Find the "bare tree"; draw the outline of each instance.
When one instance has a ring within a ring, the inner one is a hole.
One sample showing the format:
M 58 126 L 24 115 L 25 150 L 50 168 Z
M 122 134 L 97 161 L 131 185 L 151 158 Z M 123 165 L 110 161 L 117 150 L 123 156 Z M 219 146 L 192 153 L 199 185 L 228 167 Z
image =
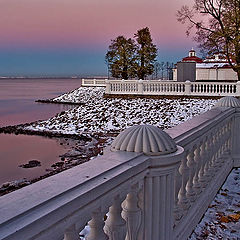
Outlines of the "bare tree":
M 198 42 L 201 49 L 207 51 L 209 54 L 214 53 L 221 53 L 225 55 L 229 63 L 232 68 L 238 74 L 238 78 L 240 81 L 240 0 L 194 0 L 194 7 L 184 6 L 177 12 L 177 19 L 182 23 L 188 23 L 187 31 L 186 32 L 188 36 L 191 30 L 195 28 L 195 35 L 194 40 Z
M 155 79 L 158 79 L 158 75 L 160 70 L 160 63 L 159 62 L 155 62 L 154 67 L 154 73 L 153 74 L 155 75 Z

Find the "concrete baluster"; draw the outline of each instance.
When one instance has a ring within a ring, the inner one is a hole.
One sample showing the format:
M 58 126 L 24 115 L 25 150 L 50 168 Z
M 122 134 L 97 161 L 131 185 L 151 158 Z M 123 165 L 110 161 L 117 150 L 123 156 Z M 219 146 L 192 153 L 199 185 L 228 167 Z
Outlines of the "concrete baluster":
M 202 190 L 201 187 L 199 176 L 199 172 L 201 167 L 201 156 L 200 154 L 202 143 L 201 141 L 200 143 L 197 147 L 195 151 L 195 156 L 194 160 L 196 165 L 196 169 L 195 174 L 193 180 L 193 187 L 196 193 L 196 194 L 200 194 Z
M 85 84 L 85 79 L 82 78 L 81 81 L 81 85 L 84 86 Z
M 228 122 L 227 128 L 226 132 L 227 130 L 227 134 L 228 138 L 227 136 L 226 150 L 229 155 L 230 155 L 230 152 L 232 148 L 232 140 L 233 124 L 233 118 L 229 120 L 231 121 Z
M 209 181 L 210 181 L 212 177 L 211 174 L 211 162 L 214 157 L 215 153 L 216 136 L 215 134 L 211 134 L 213 135 L 209 136 L 208 141 L 206 143 L 206 152 L 205 150 L 206 163 L 204 167 L 204 176 L 206 180 L 206 181 L 204 185 L 205 187 Z
M 138 89 L 138 94 L 143 94 L 143 80 L 139 79 L 141 80 L 135 80 L 137 81 Z
M 207 176 L 209 181 L 213 178 L 216 170 L 215 162 L 217 158 L 219 145 L 219 136 L 220 130 L 218 127 L 215 132 L 215 133 L 212 134 L 212 141 L 208 141 L 208 143 L 207 148 L 210 153 L 209 158 L 207 162 L 208 171 L 206 173 Z
M 225 124 L 222 130 L 222 134 L 221 132 L 222 138 L 222 142 L 219 148 L 219 157 L 217 161 L 219 169 L 220 167 L 221 169 L 221 167 L 224 163 L 226 159 L 225 157 L 227 156 L 227 147 L 228 137 L 227 128 L 227 124 Z
M 187 196 L 191 202 L 195 201 L 196 197 L 196 194 L 193 188 L 193 178 L 195 174 L 195 168 L 196 168 L 194 160 L 194 148 L 196 147 L 193 147 L 190 151 L 188 155 L 188 158 L 187 165 L 189 168 L 189 177 L 188 182 L 186 187 L 187 191 Z
M 128 193 L 126 198 L 122 205 L 123 210 L 122 212 L 122 216 L 125 221 L 126 221 L 127 231 L 126 240 L 137 240 L 138 232 L 141 222 L 141 210 L 138 206 L 138 198 L 136 189 L 132 189 L 130 193 Z
M 213 166 L 213 170 L 216 170 L 212 172 L 216 173 L 221 166 L 221 159 L 220 159 L 223 153 L 223 149 L 226 139 L 226 135 L 224 129 L 225 131 L 225 124 L 219 128 L 217 135 L 217 143 L 215 147 L 216 147 L 216 152 L 214 161 L 212 165 Z
M 76 230 L 75 224 L 73 224 L 73 225 L 66 229 L 64 233 L 64 240 L 79 240 L 80 238 L 78 232 Z
M 105 87 L 105 92 L 106 94 L 110 94 L 111 90 L 111 85 L 109 80 L 107 79 L 105 79 L 106 89 Z
M 205 176 L 205 167 L 207 159 L 207 157 L 206 148 L 209 136 L 204 139 L 202 144 L 201 147 L 200 153 L 202 161 L 201 160 L 201 165 L 199 173 L 199 181 L 201 185 L 202 188 L 205 188 L 207 184 L 207 178 Z
M 103 219 L 105 214 L 101 212 L 100 208 L 98 209 L 92 213 L 92 218 L 89 222 L 90 229 L 90 233 L 86 238 L 86 240 L 107 240 L 108 238 L 106 234 L 105 234 L 103 230 L 104 224 L 104 219 Z
M 107 220 L 106 219 L 104 230 L 107 235 L 108 235 L 109 239 L 110 240 L 124 240 L 126 235 L 126 224 L 125 220 L 121 217 L 122 208 L 121 205 L 121 201 L 119 195 L 114 198 L 113 204 L 109 209 L 109 214 Z
M 221 132 L 219 138 L 219 148 L 217 152 L 217 157 L 215 161 L 215 166 L 217 170 L 220 169 L 224 162 L 224 155 L 227 139 L 227 133 L 225 131 L 225 124 L 221 130 Z
M 188 79 L 185 83 L 185 90 L 184 94 L 188 96 L 191 95 L 191 83 Z
M 213 156 L 210 161 L 209 164 L 209 169 L 210 177 L 213 178 L 215 173 L 216 171 L 217 173 L 218 167 L 217 163 L 220 153 L 221 139 L 222 127 L 218 128 L 216 133 L 215 133 L 213 142 L 211 143 L 210 144 L 209 148 L 212 149 L 213 149 Z
M 189 200 L 186 195 L 186 186 L 189 179 L 189 169 L 187 165 L 187 159 L 188 151 L 187 151 L 181 162 L 181 164 L 179 170 L 180 173 L 182 177 L 181 178 L 181 188 L 179 192 L 179 205 L 185 210 L 187 210 L 190 206 L 190 204 Z
M 179 174 L 179 169 L 177 169 L 175 174 L 174 183 L 175 188 L 174 189 L 175 194 L 174 195 L 174 210 L 175 226 L 179 220 L 180 220 L 183 215 L 183 210 L 184 209 L 180 208 L 179 203 L 179 192 L 181 187 L 182 181 L 182 177 L 180 173 Z

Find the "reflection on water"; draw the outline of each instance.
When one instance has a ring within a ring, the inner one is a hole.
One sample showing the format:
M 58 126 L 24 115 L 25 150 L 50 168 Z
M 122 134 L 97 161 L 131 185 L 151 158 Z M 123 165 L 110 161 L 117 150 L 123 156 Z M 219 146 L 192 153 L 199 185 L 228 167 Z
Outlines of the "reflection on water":
M 0 144 L 1 148 L 0 155 L 0 185 L 6 182 L 24 178 L 30 179 L 38 177 L 46 173 L 46 169 L 51 167 L 52 164 L 60 160 L 59 155 L 60 155 L 66 152 L 66 149 L 55 140 L 39 136 L 18 135 L 8 134 L 0 134 Z M 32 168 L 22 168 L 18 165 L 24 164 L 33 159 L 35 159 L 41 162 L 41 166 Z
M 4 126 L 20 124 L 49 118 L 60 112 L 74 107 L 70 105 L 54 104 L 36 103 L 35 100 L 40 99 L 47 99 L 52 98 L 76 88 L 81 85 L 81 79 L 0 79 L 0 127 Z M 0 185 L 4 182 L 25 178 L 29 179 L 37 177 L 45 173 L 45 169 L 50 167 L 55 162 L 59 160 L 58 156 L 66 151 L 56 140 L 38 136 L 10 135 L 0 134 Z M 28 162 L 28 161 L 33 159 L 37 159 L 41 161 L 42 166 L 29 169 L 24 169 L 17 166 Z

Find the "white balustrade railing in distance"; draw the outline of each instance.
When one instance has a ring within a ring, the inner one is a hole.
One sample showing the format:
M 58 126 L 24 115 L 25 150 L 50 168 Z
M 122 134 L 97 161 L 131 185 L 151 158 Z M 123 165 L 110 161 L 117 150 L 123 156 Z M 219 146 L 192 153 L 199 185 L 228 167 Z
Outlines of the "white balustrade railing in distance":
M 222 96 L 220 97 L 227 96 L 233 96 L 240 97 L 240 82 L 192 82 L 188 81 L 184 82 L 169 81 L 157 80 L 106 80 L 106 89 L 105 94 L 128 95 L 148 95 L 184 96 Z
M 187 96 L 224 96 L 231 96 L 240 97 L 240 81 L 236 82 L 218 82 L 214 81 L 210 82 L 192 82 L 188 81 L 184 82 L 179 82 L 170 80 L 166 81 L 160 80 L 124 80 L 94 79 L 82 79 L 82 86 L 102 87 L 106 87 L 105 93 L 108 95 L 114 94 L 119 95 L 146 95 Z
M 107 79 L 82 79 L 81 85 L 85 87 L 106 87 L 106 83 Z

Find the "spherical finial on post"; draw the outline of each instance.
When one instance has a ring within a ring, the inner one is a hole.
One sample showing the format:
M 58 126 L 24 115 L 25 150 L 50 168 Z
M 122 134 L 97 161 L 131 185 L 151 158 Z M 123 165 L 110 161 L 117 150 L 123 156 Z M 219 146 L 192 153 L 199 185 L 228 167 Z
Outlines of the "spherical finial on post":
M 222 98 L 213 106 L 216 107 L 233 107 L 235 108 L 238 107 L 236 108 L 240 107 L 240 101 L 236 98 L 231 96 L 227 96 Z
M 130 152 L 135 152 L 139 153 L 141 152 L 147 155 L 155 156 L 169 154 L 177 151 L 177 146 L 173 139 L 165 132 L 157 127 L 149 125 L 137 125 L 139 126 L 134 126 L 127 129 L 120 133 L 113 142 L 111 146 L 111 151 L 118 151 L 118 150 Z

